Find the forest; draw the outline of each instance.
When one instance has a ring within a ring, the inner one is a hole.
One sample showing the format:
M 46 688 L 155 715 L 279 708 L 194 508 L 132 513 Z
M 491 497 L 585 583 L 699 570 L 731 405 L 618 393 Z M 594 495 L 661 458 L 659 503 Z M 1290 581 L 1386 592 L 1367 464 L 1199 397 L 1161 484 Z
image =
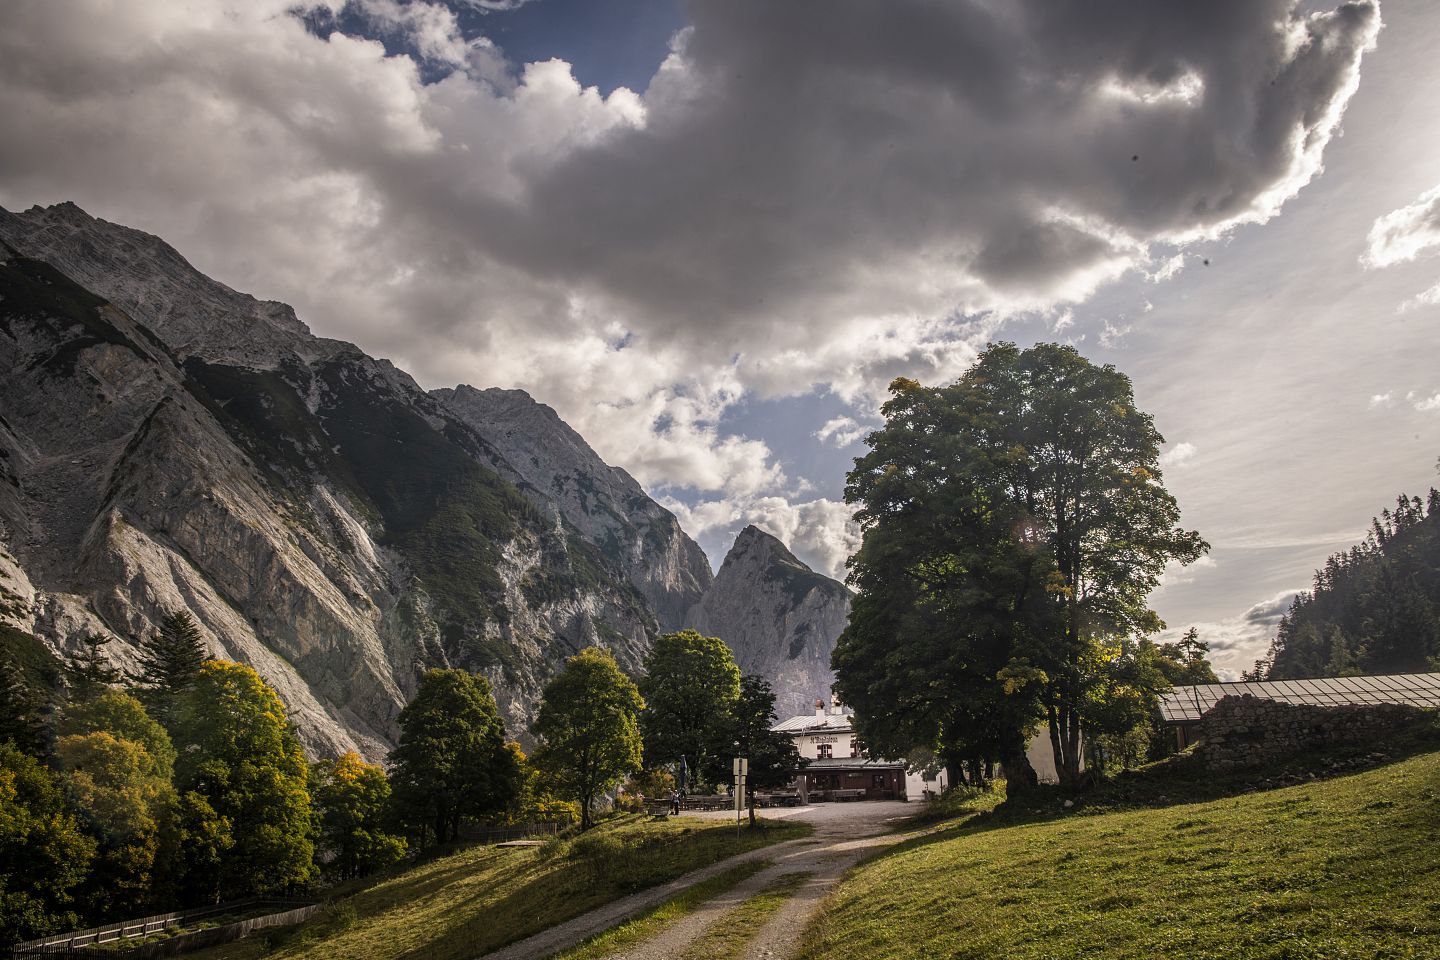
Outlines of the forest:
M 1428 672 L 1440 669 L 1440 492 L 1432 487 L 1425 498 L 1403 495 L 1374 519 L 1364 541 L 1332 556 L 1316 571 L 1311 590 L 1298 594 L 1280 624 L 1267 656 L 1256 663 L 1246 679 L 1289 679 L 1310 677 Z

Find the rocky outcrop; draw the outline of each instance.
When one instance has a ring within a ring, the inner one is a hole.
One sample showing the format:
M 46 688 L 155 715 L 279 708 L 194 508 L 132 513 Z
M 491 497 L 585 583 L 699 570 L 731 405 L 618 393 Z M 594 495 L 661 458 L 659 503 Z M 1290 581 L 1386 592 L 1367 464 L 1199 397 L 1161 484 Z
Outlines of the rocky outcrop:
M 395 717 L 426 667 L 458 665 L 483 671 L 493 682 L 512 735 L 524 735 L 544 682 L 564 658 L 591 642 L 607 645 L 626 668 L 637 669 L 657 629 L 677 623 L 710 582 L 703 553 L 628 476 L 605 465 L 553 412 L 522 395 L 463 388 L 430 396 L 397 368 L 346 343 L 313 337 L 287 306 L 247 297 L 203 276 L 161 240 L 62 205 L 0 215 L 0 361 L 11 373 L 0 387 L 0 586 L 7 623 L 40 633 L 55 650 L 72 649 L 82 631 L 105 629 L 123 642 L 107 646 L 121 662 L 134 656 L 127 639 L 149 632 L 165 610 L 185 606 L 197 616 L 215 653 L 252 664 L 281 692 L 311 752 L 327 755 L 353 748 L 374 759 L 393 743 Z
M 816 698 L 828 698 L 834 677 L 829 658 L 849 616 L 850 593 L 842 583 L 817 573 L 797 559 L 778 539 L 752 525 L 741 531 L 709 590 L 687 617 L 688 625 L 708 635 L 721 637 L 731 648 L 743 673 L 760 675 L 771 681 L 776 693 L 776 710 L 781 718 L 810 713 Z
M 430 393 L 488 442 L 489 448 L 499 455 L 489 463 L 539 505 L 554 511 L 589 542 L 598 545 L 605 559 L 625 569 L 654 612 L 662 631 L 680 629 L 687 611 L 700 600 L 714 577 L 702 549 L 684 533 L 673 515 L 653 501 L 626 471 L 606 464 L 581 437 L 548 406 L 538 403 L 522 390 L 480 389 L 463 385 L 457 388 L 435 390 Z

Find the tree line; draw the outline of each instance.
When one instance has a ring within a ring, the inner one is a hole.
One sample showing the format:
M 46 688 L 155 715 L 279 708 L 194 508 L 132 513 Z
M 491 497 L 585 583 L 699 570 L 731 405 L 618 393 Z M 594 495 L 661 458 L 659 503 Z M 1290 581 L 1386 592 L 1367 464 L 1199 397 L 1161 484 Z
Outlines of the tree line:
M 110 664 L 104 636 L 86 636 L 51 684 L 9 655 L 0 657 L 0 944 L 151 913 L 259 895 L 291 895 L 390 866 L 415 851 L 457 840 L 465 824 L 496 825 L 537 820 L 591 826 L 607 798 L 619 792 L 631 804 L 641 791 L 668 793 L 682 767 L 692 787 L 724 782 L 737 748 L 751 754 L 753 787 L 784 784 L 801 763 L 788 738 L 770 733 L 775 697 L 761 678 L 741 677 L 724 642 L 688 631 L 657 639 L 637 685 L 604 649 L 589 648 L 570 658 L 545 689 L 533 732 L 539 747 L 530 759 L 507 734 L 487 679 L 460 669 L 429 670 L 398 717 L 399 739 L 383 767 L 353 753 L 309 762 L 281 698 L 250 666 L 210 658 L 200 627 L 187 611 L 164 615 L 157 632 L 139 642 L 139 668 L 126 675 Z
M 1298 594 L 1280 623 L 1268 653 L 1246 676 L 1252 679 L 1279 679 L 1440 671 L 1440 492 L 1431 488 L 1425 498 L 1402 495 L 1373 520 L 1364 541 L 1331 556 L 1315 574 L 1310 591 Z

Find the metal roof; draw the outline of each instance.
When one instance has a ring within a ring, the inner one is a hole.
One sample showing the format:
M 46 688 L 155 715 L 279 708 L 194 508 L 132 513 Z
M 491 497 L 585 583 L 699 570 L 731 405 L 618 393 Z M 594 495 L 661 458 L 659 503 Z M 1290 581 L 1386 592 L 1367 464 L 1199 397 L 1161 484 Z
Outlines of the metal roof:
M 838 714 L 827 713 L 823 716 L 809 715 L 796 716 L 780 722 L 769 729 L 794 734 L 813 733 L 837 733 L 850 731 L 852 715 L 848 713 Z
M 1244 681 L 1176 687 L 1161 697 L 1160 709 L 1166 723 L 1196 722 L 1221 699 L 1229 695 L 1250 695 L 1279 702 L 1329 707 L 1348 705 L 1384 704 L 1405 704 L 1425 708 L 1440 708 L 1440 673 L 1321 678 L 1300 680 Z

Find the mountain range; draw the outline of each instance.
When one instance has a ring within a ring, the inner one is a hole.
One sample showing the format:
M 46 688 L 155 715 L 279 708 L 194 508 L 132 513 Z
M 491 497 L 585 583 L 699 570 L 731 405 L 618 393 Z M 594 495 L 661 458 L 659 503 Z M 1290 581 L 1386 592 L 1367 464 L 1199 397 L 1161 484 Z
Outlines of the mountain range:
M 703 551 L 627 472 L 607 464 L 553 410 L 521 391 L 461 386 L 427 391 L 403 371 L 349 343 L 314 336 L 288 305 L 249 297 L 203 275 L 160 238 L 90 216 L 72 203 L 0 215 L 0 362 L 12 372 L 0 389 L 0 624 L 61 654 L 75 651 L 86 632 L 115 636 L 104 650 L 121 666 L 134 664 L 134 645 L 171 609 L 191 610 L 216 654 L 251 664 L 279 691 L 311 753 L 383 756 L 394 741 L 396 716 L 427 667 L 462 666 L 489 677 L 512 735 L 524 740 L 543 686 L 567 656 L 592 643 L 609 647 L 625 669 L 635 673 L 658 633 L 691 626 L 726 639 L 744 671 L 763 674 L 776 685 L 782 717 L 829 693 L 829 653 L 849 613 L 846 587 L 807 568 L 770 534 L 747 527 L 715 576 Z

